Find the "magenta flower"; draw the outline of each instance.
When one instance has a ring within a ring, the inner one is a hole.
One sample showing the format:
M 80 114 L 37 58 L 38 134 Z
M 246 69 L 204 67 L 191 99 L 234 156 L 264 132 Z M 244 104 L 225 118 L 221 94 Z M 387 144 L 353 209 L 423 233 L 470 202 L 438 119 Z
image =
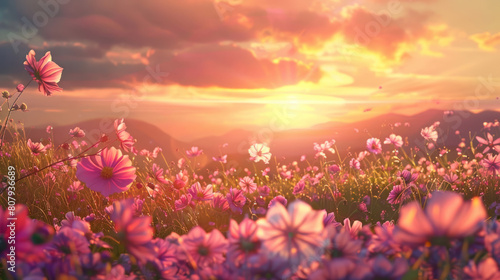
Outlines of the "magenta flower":
M 120 143 L 120 147 L 126 152 L 127 152 L 131 151 L 135 142 L 134 138 L 126 131 L 126 126 L 123 119 L 118 119 L 114 121 L 114 126 L 117 137 L 119 139 Z
M 57 255 L 55 256 L 76 254 L 78 255 L 90 253 L 90 244 L 83 234 L 79 231 L 69 227 L 62 227 L 56 235 L 53 240 L 48 250 L 51 255 Z
M 246 199 L 244 195 L 242 190 L 234 189 L 232 187 L 226 195 L 227 201 L 231 210 L 236 213 L 242 214 L 242 209 L 246 202 Z
M 78 179 L 86 184 L 91 189 L 101 193 L 105 196 L 108 196 L 114 193 L 127 191 L 129 189 L 136 177 L 135 173 L 136 168 L 132 166 L 132 163 L 127 155 L 123 155 L 121 151 L 113 147 L 102 150 L 100 154 L 83 158 L 77 165 L 76 175 Z
M 370 264 L 374 279 L 400 279 L 408 271 L 409 267 L 408 263 L 405 259 L 400 257 L 395 259 L 394 262 L 389 261 L 384 255 L 378 255 L 368 263 Z
M 348 259 L 342 258 L 337 258 L 325 263 L 324 262 L 324 267 L 315 271 L 310 275 L 309 279 L 322 280 L 335 280 L 358 279 L 373 279 L 369 266 L 363 263 L 358 263 Z
M 431 127 L 427 127 L 421 130 L 421 136 L 425 138 L 427 140 L 436 142 L 438 137 L 438 132 L 436 131 L 434 126 L 429 126 Z
M 0 205 L 0 243 L 4 245 L 0 249 L 0 255 L 3 259 L 10 252 L 8 244 L 13 244 L 11 240 L 15 240 L 15 260 L 21 262 L 31 262 L 43 260 L 45 256 L 44 249 L 46 249 L 53 232 L 52 228 L 47 226 L 40 222 L 37 223 L 28 217 L 28 209 L 25 205 L 17 204 L 13 210 L 3 209 Z M 11 211 L 13 211 L 16 219 L 14 223 L 15 227 L 9 227 L 13 221 L 7 218 L 12 218 Z M 15 234 L 11 238 L 11 230 L 14 230 Z
M 228 202 L 226 198 L 223 194 L 219 193 L 214 193 L 214 197 L 212 201 L 212 207 L 216 210 L 220 212 L 224 212 L 229 210 L 229 206 Z
M 246 217 L 238 226 L 237 222 L 231 219 L 229 227 L 228 238 L 229 245 L 227 255 L 227 259 L 232 261 L 237 265 L 242 264 L 245 260 L 253 255 L 257 254 L 259 249 L 260 249 L 261 243 L 257 235 L 257 224 L 252 220 Z
M 494 157 L 490 154 L 488 154 L 488 158 L 483 159 L 482 162 L 483 167 L 489 172 L 496 174 L 500 172 L 500 156 L 498 155 L 494 156 Z
M 350 167 L 350 168 L 360 170 L 360 162 L 356 159 L 352 158 L 349 163 Z
M 243 177 L 245 178 L 240 178 L 239 183 L 240 188 L 242 189 L 245 194 L 252 193 L 257 189 L 257 185 L 258 184 L 254 183 L 253 179 L 247 176 Z
M 300 264 L 304 260 L 311 260 L 318 255 L 318 250 L 324 247 L 324 243 L 323 232 L 324 228 L 323 223 L 323 216 L 321 212 L 313 210 L 310 205 L 299 200 L 297 200 L 290 204 L 287 210 L 282 204 L 278 203 L 267 211 L 266 218 L 262 218 L 257 221 L 259 228 L 257 234 L 258 238 L 263 242 L 263 246 L 269 256 L 277 255 L 285 259 L 289 260 L 291 264 L 296 265 Z
M 76 192 L 74 193 L 81 191 L 79 190 L 83 190 L 83 186 L 82 186 L 80 181 L 74 181 L 67 189 L 67 191 L 72 192 Z
M 470 279 L 474 280 L 478 279 L 485 280 L 491 280 L 500 279 L 500 271 L 494 259 L 490 258 L 486 258 L 477 265 L 475 264 L 473 260 L 470 261 L 468 266 L 464 268 L 465 279 Z
M 45 153 L 47 150 L 51 145 L 49 144 L 45 146 L 41 143 L 35 143 L 30 140 L 32 139 L 28 139 L 27 144 L 28 147 L 35 156 L 41 153 Z
M 297 195 L 303 192 L 305 188 L 305 182 L 302 180 L 301 180 L 294 186 L 293 193 L 295 195 Z
M 53 62 L 50 52 L 47 52 L 37 63 L 35 56 L 35 51 L 31 49 L 26 57 L 26 61 L 24 63 L 25 69 L 32 77 L 38 84 L 38 89 L 43 95 L 49 96 L 53 93 L 57 93 L 62 92 L 62 88 L 61 88 L 56 84 L 60 81 L 63 69 Z
M 390 204 L 399 204 L 405 201 L 409 198 L 410 198 L 411 193 L 411 189 L 403 186 L 401 185 L 395 185 L 389 194 L 387 200 Z
M 192 198 L 191 194 L 183 194 L 179 199 L 175 201 L 175 209 L 176 211 L 181 210 L 187 207 L 187 206 L 192 204 L 191 200 Z
M 155 179 L 159 182 L 165 184 L 169 184 L 169 180 L 168 182 L 163 175 L 164 171 L 164 170 L 154 163 L 153 162 L 152 170 L 152 174 Z
M 348 218 L 344 219 L 344 227 L 346 231 L 350 233 L 350 234 L 353 238 L 357 238 L 358 236 L 358 234 L 361 230 L 363 226 L 361 222 L 357 220 L 354 221 L 351 226 L 350 220 L 351 219 Z
M 198 181 L 196 183 L 192 185 L 190 189 L 188 189 L 188 193 L 191 195 L 193 200 L 200 201 L 205 201 L 212 200 L 213 198 L 213 185 L 210 184 L 203 188 Z
M 227 242 L 223 235 L 216 229 L 207 234 L 201 227 L 197 226 L 191 229 L 187 235 L 183 235 L 180 240 L 181 245 L 184 249 L 186 255 L 181 257 L 190 262 L 195 267 L 202 267 L 214 264 L 215 263 L 222 263 L 224 260 L 223 253 L 225 253 L 227 246 Z M 183 252 L 183 249 L 178 251 Z
M 316 153 L 315 156 L 315 158 L 321 157 L 326 158 L 325 150 L 326 151 L 328 151 L 333 154 L 335 153 L 335 149 L 333 147 L 334 143 L 335 145 L 335 140 L 331 140 L 333 141 L 325 141 L 323 144 L 313 143 L 313 148 Z
M 256 143 L 251 146 L 248 151 L 250 155 L 250 160 L 257 162 L 262 161 L 266 164 L 268 164 L 271 158 L 270 148 L 265 144 Z
M 274 206 L 276 204 L 280 204 L 286 207 L 287 206 L 287 202 L 286 198 L 280 195 L 279 195 L 275 197 L 269 202 L 268 208 L 270 208 Z
M 393 232 L 395 227 L 392 222 L 387 221 L 381 225 L 379 221 L 374 229 L 375 232 L 368 246 L 368 251 L 375 253 L 384 253 L 390 255 L 400 252 L 401 250 L 398 244 L 394 241 L 393 236 Z
M 403 146 L 403 141 L 401 136 L 393 134 L 392 134 L 387 138 L 385 139 L 384 144 L 392 144 L 396 147 L 399 148 Z
M 461 195 L 453 192 L 434 192 L 428 201 L 424 212 L 418 203 L 414 201 L 406 205 L 401 209 L 398 224 L 394 232 L 394 238 L 398 243 L 413 246 L 421 245 L 429 241 L 439 243 L 444 239 L 465 237 L 474 233 L 480 229 L 482 222 L 486 219 L 487 215 L 486 210 L 479 197 L 472 198 L 472 201 L 464 201 Z
M 476 140 L 480 143 L 486 146 L 487 147 L 483 150 L 483 154 L 485 154 L 491 149 L 492 149 L 500 153 L 500 138 L 493 140 L 493 136 L 489 133 L 487 133 L 487 140 L 478 136 L 476 136 Z
M 115 230 L 117 234 L 118 241 L 125 246 L 130 253 L 136 257 L 139 261 L 144 262 L 155 259 L 156 254 L 153 248 L 152 240 L 153 236 L 153 230 L 150 225 L 151 223 L 151 217 L 147 216 L 141 217 L 134 217 L 133 200 L 126 200 L 124 201 L 116 201 L 113 205 L 110 215 L 112 221 L 113 221 Z
M 224 156 L 212 157 L 213 161 L 225 163 L 227 163 L 227 155 L 222 155 Z
M 382 152 L 382 148 L 380 140 L 376 138 L 369 138 L 366 143 L 366 147 L 368 151 L 374 154 L 378 154 Z
M 81 129 L 79 127 L 75 127 L 75 128 L 70 130 L 69 135 L 71 135 L 73 137 L 77 138 L 81 138 L 85 137 L 85 132 Z
M 190 158 L 196 157 L 202 154 L 203 152 L 203 150 L 202 150 L 197 147 L 191 147 L 191 149 L 186 151 L 186 155 L 187 153 L 188 157 L 192 157 Z

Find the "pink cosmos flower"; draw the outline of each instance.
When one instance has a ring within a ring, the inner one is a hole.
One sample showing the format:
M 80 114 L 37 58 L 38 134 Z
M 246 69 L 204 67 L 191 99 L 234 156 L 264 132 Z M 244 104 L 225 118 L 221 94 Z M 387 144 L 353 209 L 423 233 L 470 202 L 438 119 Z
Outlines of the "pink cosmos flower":
M 45 146 L 41 143 L 35 143 L 30 140 L 32 139 L 28 139 L 27 144 L 28 147 L 35 156 L 41 153 L 45 153 L 47 150 L 51 145 L 49 144 Z
M 203 150 L 202 150 L 197 147 L 191 147 L 191 149 L 186 151 L 186 155 L 187 153 L 188 157 L 192 157 L 190 158 L 196 157 L 202 154 L 203 152 Z
M 270 148 L 265 144 L 261 144 L 258 143 L 254 144 L 249 148 L 250 160 L 255 161 L 253 162 L 258 162 L 262 160 L 265 164 L 268 164 L 271 158 Z
M 321 157 L 326 158 L 325 150 L 326 151 L 328 151 L 333 154 L 335 153 L 335 149 L 333 147 L 334 143 L 335 145 L 335 140 L 331 140 L 333 141 L 325 141 L 323 144 L 313 143 L 313 149 L 315 150 L 316 154 L 315 153 L 315 158 Z
M 485 154 L 491 149 L 492 149 L 500 153 L 500 138 L 493 140 L 493 136 L 489 133 L 487 133 L 487 140 L 478 136 L 476 136 L 476 140 L 480 143 L 486 146 L 487 147 L 483 150 L 483 154 Z
M 318 250 L 325 246 L 324 242 L 323 233 L 324 228 L 323 221 L 323 216 L 321 212 L 313 210 L 310 205 L 299 200 L 297 200 L 290 204 L 287 210 L 282 204 L 278 203 L 268 210 L 266 217 L 258 220 L 257 224 L 259 228 L 257 234 L 269 256 L 277 255 L 285 259 L 289 260 L 291 264 L 296 265 L 307 259 L 309 260 L 318 255 Z
M 257 224 L 252 220 L 246 217 L 238 226 L 237 222 L 231 219 L 229 227 L 228 235 L 228 239 L 229 245 L 227 255 L 227 259 L 233 261 L 237 265 L 242 264 L 245 260 L 253 255 L 257 254 L 259 249 L 260 249 L 261 243 L 257 235 Z
M 139 217 L 134 217 L 134 211 L 132 206 L 134 202 L 130 200 L 118 201 L 114 202 L 113 207 L 110 213 L 111 220 L 113 221 L 115 230 L 117 234 L 118 241 L 126 247 L 128 251 L 140 261 L 145 262 L 149 260 L 153 261 L 157 255 L 153 249 L 152 239 L 153 237 L 153 230 L 150 225 L 151 223 L 151 217 L 147 216 Z
M 188 193 L 191 194 L 193 200 L 200 201 L 205 201 L 212 200 L 213 198 L 213 185 L 210 184 L 203 188 L 198 181 L 196 183 L 192 185 L 190 189 L 188 189 Z
M 438 137 L 438 133 L 435 129 L 435 126 L 429 126 L 431 127 L 427 127 L 421 130 L 421 136 L 425 138 L 427 140 L 436 142 Z
M 82 186 L 80 181 L 75 181 L 66 189 L 70 192 L 76 192 L 74 193 L 81 191 L 79 190 L 83 190 L 83 186 Z
M 350 168 L 360 170 L 360 162 L 356 159 L 352 158 L 354 159 L 351 159 L 349 163 L 350 167 Z
M 257 185 L 258 184 L 254 183 L 253 179 L 247 176 L 243 177 L 245 178 L 240 178 L 239 183 L 240 188 L 242 189 L 245 194 L 252 193 L 257 189 Z
M 56 84 L 60 81 L 63 69 L 53 62 L 50 52 L 47 52 L 37 63 L 35 56 L 35 51 L 31 49 L 26 57 L 26 61 L 24 63 L 25 69 L 32 77 L 38 84 L 38 89 L 43 95 L 49 96 L 53 93 L 57 93 L 62 92 L 62 88 L 61 88 Z
M 214 193 L 214 197 L 211 203 L 213 208 L 217 211 L 222 212 L 228 211 L 229 210 L 229 206 L 228 202 L 226 198 L 223 194 L 219 193 Z
M 368 265 L 357 262 L 344 258 L 337 258 L 325 263 L 323 268 L 315 270 L 310 276 L 309 279 L 322 280 L 333 280 L 356 279 L 373 279 L 371 272 Z
M 127 155 L 123 155 L 121 151 L 113 147 L 102 150 L 100 154 L 83 158 L 77 165 L 76 175 L 79 180 L 85 183 L 91 189 L 101 193 L 105 196 L 108 196 L 114 193 L 127 191 L 129 189 L 136 177 L 135 173 L 136 169 Z
M 128 152 L 132 149 L 135 142 L 134 138 L 126 131 L 127 128 L 125 122 L 124 124 L 124 119 L 118 119 L 114 121 L 114 126 L 117 137 L 119 139 L 120 143 L 120 147 L 126 152 Z
M 225 253 L 227 246 L 227 242 L 223 235 L 216 229 L 207 234 L 201 227 L 197 226 L 190 230 L 188 234 L 181 237 L 180 242 L 185 251 L 186 256 L 181 256 L 191 263 L 195 267 L 202 267 L 217 263 L 222 263 L 224 260 L 223 253 Z M 183 249 L 178 251 L 183 252 Z
M 276 204 L 280 204 L 286 207 L 287 205 L 287 199 L 281 195 L 279 195 L 275 197 L 269 202 L 268 208 L 270 208 L 274 206 Z
M 403 141 L 401 136 L 393 134 L 392 134 L 389 136 L 390 137 L 385 139 L 384 144 L 393 144 L 394 146 L 399 148 L 403 146 Z
M 371 153 L 378 154 L 382 152 L 382 148 L 380 140 L 376 138 L 371 138 L 367 140 L 366 145 L 367 148 Z
M 399 204 L 405 201 L 409 198 L 410 198 L 411 193 L 411 189 L 406 187 L 402 185 L 395 185 L 389 194 L 387 200 L 390 204 Z
M 358 236 L 358 234 L 361 230 L 363 226 L 361 222 L 357 220 L 355 220 L 351 226 L 350 220 L 351 219 L 347 218 L 345 219 L 344 220 L 344 227 L 347 232 L 349 232 L 352 238 L 357 238 Z
M 183 194 L 179 199 L 175 201 L 175 210 L 178 211 L 183 209 L 187 207 L 187 206 L 192 204 L 191 200 L 192 198 L 191 194 Z
M 478 279 L 487 280 L 491 280 L 500 279 L 500 271 L 494 259 L 490 257 L 485 259 L 476 265 L 474 261 L 475 260 L 471 260 L 468 265 L 463 270 L 466 277 L 465 279 L 471 279 L 475 280 Z
M 305 184 L 304 180 L 300 180 L 294 187 L 292 194 L 297 195 L 303 192 L 305 188 Z
M 46 231 L 42 231 L 44 228 L 38 223 L 37 225 L 28 215 L 28 209 L 25 205 L 17 204 L 13 210 L 15 219 L 16 217 L 18 219 L 14 221 L 15 227 L 8 227 L 14 222 L 7 219 L 12 217 L 11 214 L 11 210 L 3 209 L 0 205 L 0 242 L 5 245 L 0 248 L 0 256 L 5 257 L 9 252 L 8 240 L 15 240 L 15 260 L 21 262 L 30 262 L 42 260 L 44 258 L 45 254 L 43 250 L 47 247 L 48 243 L 53 232 L 47 231 L 52 228 L 46 227 Z M 15 237 L 10 237 L 11 231 L 13 229 L 15 233 Z
M 233 212 L 237 213 L 242 214 L 242 209 L 246 202 L 246 199 L 244 195 L 242 190 L 234 189 L 232 187 L 226 195 L 226 198 L 229 205 L 229 206 Z
M 153 162 L 152 171 L 153 177 L 159 182 L 165 184 L 169 184 L 169 180 L 168 182 L 163 175 L 164 170 L 154 163 Z
M 438 242 L 446 238 L 461 238 L 472 234 L 479 230 L 483 221 L 487 218 L 486 210 L 479 197 L 472 198 L 472 201 L 464 201 L 461 195 L 453 192 L 434 192 L 428 201 L 424 212 L 418 202 L 414 201 L 402 207 L 398 224 L 394 232 L 394 240 L 401 244 L 405 244 L 411 246 L 416 246 L 421 245 L 428 241 L 434 241 Z
M 488 158 L 487 159 L 483 159 L 482 162 L 483 167 L 489 172 L 496 174 L 500 172 L 500 156 L 498 155 L 494 156 L 494 157 L 490 154 L 488 154 Z
M 393 232 L 395 227 L 392 222 L 387 221 L 381 225 L 379 221 L 374 229 L 374 234 L 368 246 L 368 251 L 375 253 L 384 253 L 390 255 L 400 252 L 401 250 L 398 244 L 394 241 L 393 236 Z
M 79 127 L 75 127 L 75 128 L 70 130 L 69 135 L 71 135 L 73 137 L 77 138 L 81 138 L 85 137 L 85 132 L 81 129 Z
M 213 161 L 225 163 L 227 163 L 227 155 L 222 155 L 224 156 L 212 157 Z

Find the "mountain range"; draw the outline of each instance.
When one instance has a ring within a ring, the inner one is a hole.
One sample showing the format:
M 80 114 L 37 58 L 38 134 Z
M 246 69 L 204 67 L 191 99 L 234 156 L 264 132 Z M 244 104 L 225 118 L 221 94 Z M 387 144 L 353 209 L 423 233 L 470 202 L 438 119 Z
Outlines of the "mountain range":
M 484 111 L 476 113 L 467 111 L 454 111 L 451 115 L 440 110 L 433 109 L 411 116 L 389 113 L 366 120 L 352 123 L 330 122 L 317 125 L 303 129 L 281 130 L 273 130 L 270 126 L 254 130 L 236 129 L 219 136 L 204 137 L 190 142 L 181 141 L 153 124 L 134 119 L 126 119 L 127 130 L 137 141 L 136 148 L 152 150 L 156 147 L 161 147 L 167 161 L 177 161 L 192 145 L 204 150 L 204 155 L 197 159 L 203 167 L 212 163 L 211 157 L 227 154 L 229 159 L 244 160 L 248 161 L 248 149 L 254 142 L 265 142 L 270 143 L 271 152 L 279 159 L 284 157 L 297 161 L 301 155 L 314 156 L 313 142 L 321 143 L 335 139 L 338 150 L 344 155 L 347 150 L 355 152 L 365 149 L 367 139 L 373 137 L 379 138 L 382 142 L 392 133 L 406 137 L 411 146 L 422 146 L 423 139 L 420 133 L 422 129 L 440 121 L 438 145 L 455 149 L 463 137 L 469 140 L 469 130 L 472 136 L 477 135 L 484 136 L 483 123 L 500 120 L 500 112 L 494 111 Z M 95 119 L 71 125 L 54 127 L 53 132 L 55 144 L 59 144 L 69 138 L 68 131 L 77 126 L 87 132 L 86 141 L 91 142 L 92 135 L 97 140 L 101 120 Z M 26 135 L 35 142 L 48 137 L 45 127 L 25 127 Z M 114 138 L 112 124 L 102 132 L 108 132 L 110 138 Z M 459 135 L 455 134 L 456 130 L 460 131 Z

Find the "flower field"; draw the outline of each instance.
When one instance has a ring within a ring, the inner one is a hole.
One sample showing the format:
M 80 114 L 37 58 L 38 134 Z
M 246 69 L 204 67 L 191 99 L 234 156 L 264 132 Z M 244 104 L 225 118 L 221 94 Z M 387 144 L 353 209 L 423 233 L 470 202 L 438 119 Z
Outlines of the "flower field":
M 84 142 L 85 131 L 77 127 L 69 131 L 67 140 L 57 145 L 49 126 L 43 139 L 27 139 L 23 125 L 10 120 L 11 112 L 27 110 L 16 102 L 28 85 L 18 85 L 16 94 L 2 93 L 8 112 L 1 133 L 0 172 L 3 176 L 0 216 L 0 250 L 2 279 L 413 279 L 500 279 L 500 222 L 496 219 L 499 213 L 500 129 L 498 121 L 487 119 L 476 135 L 464 138 L 458 147 L 444 147 L 439 145 L 438 122 L 421 129 L 421 138 L 426 143 L 424 150 L 402 140 L 406 135 L 389 134 L 385 139 L 371 138 L 361 140 L 367 149 L 355 153 L 337 149 L 335 140 L 310 144 L 316 156 L 287 160 L 277 159 L 267 144 L 258 142 L 248 146 L 247 169 L 228 166 L 229 155 L 223 154 L 206 155 L 219 167 L 208 170 L 200 168 L 195 162 L 203 153 L 203 147 L 192 147 L 174 162 L 168 162 L 161 148 L 150 151 L 138 148 L 142 145 L 127 131 L 126 120 L 115 120 L 113 133 L 103 136 L 95 143 Z M 58 83 L 63 70 L 47 54 L 38 62 L 32 50 L 28 55 L 24 66 L 40 93 L 48 95 L 61 93 Z M 15 271 L 8 269 L 12 254 L 11 245 L 15 245 Z M 16 217 L 14 229 L 11 225 L 12 217 Z

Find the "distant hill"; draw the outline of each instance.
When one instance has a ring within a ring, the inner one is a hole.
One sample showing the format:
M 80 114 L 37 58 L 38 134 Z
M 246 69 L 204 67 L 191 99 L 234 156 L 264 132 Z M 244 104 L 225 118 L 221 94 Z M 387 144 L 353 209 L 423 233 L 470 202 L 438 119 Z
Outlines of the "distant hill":
M 250 130 L 237 129 L 222 135 L 201 138 L 190 142 L 185 142 L 175 139 L 175 135 L 169 135 L 153 124 L 133 119 L 126 119 L 127 131 L 137 139 L 136 149 L 146 149 L 151 150 L 158 146 L 162 148 L 165 156 L 168 161 L 176 160 L 186 152 L 184 151 L 192 146 L 197 146 L 204 150 L 205 155 L 196 160 L 203 166 L 215 164 L 210 157 L 228 153 L 228 158 L 239 162 L 248 161 L 248 149 L 253 142 L 263 142 L 270 140 L 271 151 L 279 160 L 283 157 L 293 160 L 298 160 L 302 154 L 309 156 L 314 155 L 313 142 L 321 143 L 327 140 L 335 139 L 339 149 L 344 157 L 346 149 L 355 152 L 365 149 L 366 139 L 373 137 L 383 140 L 392 133 L 408 138 L 411 146 L 418 142 L 423 142 L 420 132 L 422 128 L 432 125 L 436 121 L 440 122 L 439 145 L 456 148 L 460 140 L 460 136 L 455 135 L 456 130 L 461 131 L 461 137 L 467 137 L 470 130 L 473 135 L 483 135 L 483 122 L 492 122 L 500 119 L 500 112 L 492 111 L 485 111 L 478 113 L 463 111 L 455 111 L 453 115 L 447 116 L 441 110 L 429 110 L 412 116 L 407 116 L 391 113 L 375 117 L 371 119 L 348 124 L 336 122 L 323 123 L 306 129 L 298 129 L 279 131 L 274 131 L 269 128 Z M 100 120 L 90 120 L 72 125 L 54 127 L 53 131 L 56 144 L 67 139 L 69 130 L 77 126 L 81 128 L 91 137 L 97 137 Z M 26 128 L 27 136 L 35 141 L 48 136 L 44 127 L 37 128 Z M 114 137 L 113 127 L 111 123 L 110 135 Z M 228 143 L 228 147 L 222 147 L 224 143 Z M 395 123 L 401 123 L 397 128 Z M 409 122 L 409 127 L 404 125 Z

